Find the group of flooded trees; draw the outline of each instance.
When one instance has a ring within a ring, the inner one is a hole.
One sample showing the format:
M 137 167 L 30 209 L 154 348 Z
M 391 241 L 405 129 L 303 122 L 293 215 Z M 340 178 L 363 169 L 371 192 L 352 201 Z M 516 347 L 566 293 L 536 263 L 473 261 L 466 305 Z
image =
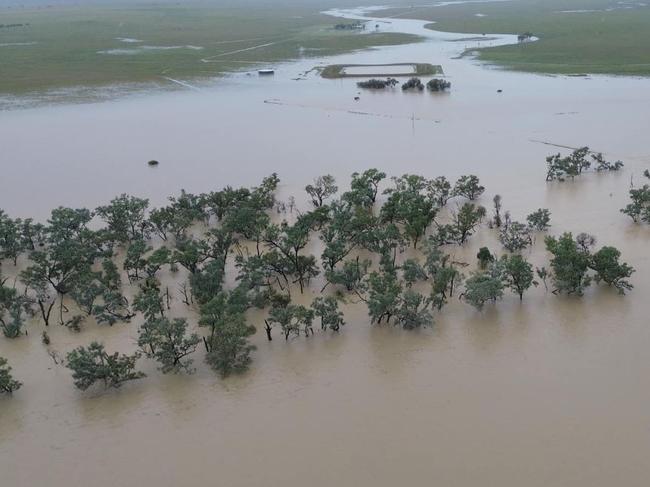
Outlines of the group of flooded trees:
M 248 340 L 257 328 L 249 322 L 252 307 L 264 314 L 256 324 L 263 328 L 269 341 L 278 329 L 284 338 L 314 335 L 314 328 L 337 333 L 346 323 L 340 304 L 353 301 L 366 304 L 371 323 L 392 323 L 408 330 L 429 325 L 462 285 L 461 299 L 478 309 L 502 297 L 508 288 L 522 299 L 528 288 L 550 279 L 555 293 L 581 294 L 592 278 L 623 291 L 632 288 L 628 280 L 634 269 L 619 261 L 619 251 L 609 246 L 592 253 L 594 237 L 568 234 L 544 240 L 552 258 L 549 269 L 534 269 L 520 253 L 533 243 L 533 233 L 547 231 L 551 214 L 543 208 L 531 213 L 524 223 L 513 221 L 498 195 L 493 199 L 494 215 L 488 218 L 486 208 L 475 202 L 486 190 L 475 175 L 461 176 L 454 184 L 444 177 L 429 179 L 413 174 L 390 179 L 376 168 L 352 175 L 349 189 L 341 194 L 333 176 L 321 176 L 305 188 L 313 208 L 299 212 L 292 197 L 288 206 L 274 197 L 279 181 L 274 173 L 255 188 L 230 188 L 199 195 L 182 192 L 165 207 L 150 209 L 147 200 L 123 194 L 96 210 L 56 208 L 45 225 L 0 214 L 0 257 L 8 266 L 28 257 L 16 268 L 16 279 L 0 278 L 0 326 L 5 337 L 16 338 L 26 333 L 27 318 L 39 317 L 46 327 L 56 323 L 78 332 L 87 320 L 106 326 L 140 317 L 137 354 L 108 353 L 101 343 L 93 342 L 68 353 L 65 362 L 72 371 L 75 385 L 83 390 L 98 382 L 110 388 L 145 375 L 135 369 L 142 355 L 155 360 L 163 373 L 192 372 L 193 355 L 200 346 L 205 352 L 205 363 L 224 376 L 247 369 L 254 347 Z M 465 277 L 461 271 L 470 264 L 452 259 L 448 247 L 464 245 L 486 219 L 509 254 L 497 259 L 486 247 L 478 253 L 479 268 Z M 21 385 L 12 378 L 5 360 L 0 361 L 0 391 L 11 392 Z M 324 284 L 310 304 L 293 298 L 311 288 L 311 281 L 321 274 Z M 185 318 L 177 316 L 182 308 L 198 310 L 198 330 Z M 315 236 L 321 243 L 320 260 L 310 252 Z M 50 347 L 48 331 L 42 333 L 43 344 Z M 93 219 L 105 223 L 99 230 L 93 229 Z M 235 273 L 235 279 L 225 280 L 227 269 Z
M 546 181 L 564 181 L 568 178 L 572 179 L 591 169 L 599 172 L 618 171 L 625 165 L 620 161 L 610 162 L 605 160 L 602 153 L 592 153 L 588 147 L 583 147 L 575 150 L 567 156 L 563 157 L 559 153 L 546 157 L 547 167 Z M 620 211 L 631 217 L 634 222 L 641 222 L 650 223 L 650 184 L 644 183 L 641 187 L 629 189 L 630 203 Z M 650 179 L 650 170 L 646 169 L 643 174 L 645 178 Z
M 365 89 L 381 89 L 392 88 L 400 84 L 395 78 L 389 78 L 384 80 L 375 78 L 358 82 L 357 87 Z M 429 91 L 436 92 L 445 91 L 451 87 L 451 82 L 442 79 L 434 78 L 429 81 L 426 86 Z M 412 90 L 423 91 L 425 86 L 419 78 L 413 77 L 403 83 L 401 87 L 403 91 L 408 91 Z
M 555 180 L 564 181 L 568 178 L 572 179 L 593 168 L 598 172 L 609 171 L 618 171 L 625 165 L 620 161 L 610 162 L 605 160 L 602 153 L 591 153 L 589 147 L 582 147 L 573 151 L 570 155 L 563 157 L 559 153 L 546 157 L 547 167 L 546 181 L 551 181 Z

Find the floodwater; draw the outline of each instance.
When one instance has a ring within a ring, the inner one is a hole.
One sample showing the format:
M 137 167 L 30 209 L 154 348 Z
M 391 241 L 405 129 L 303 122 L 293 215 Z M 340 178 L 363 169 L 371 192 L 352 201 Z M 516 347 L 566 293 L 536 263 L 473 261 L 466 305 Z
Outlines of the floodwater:
M 294 194 L 304 204 L 301 188 L 317 174 L 332 173 L 344 186 L 351 172 L 377 166 L 390 174 L 417 173 L 428 177 L 476 173 L 487 188 L 484 205 L 498 192 L 516 220 L 542 206 L 551 209 L 554 235 L 567 230 L 596 234 L 599 245 L 616 245 L 636 271 L 633 291 L 622 297 L 606 288 L 592 287 L 582 299 L 553 296 L 539 286 L 520 302 L 512 295 L 481 313 L 453 300 L 430 329 L 413 332 L 369 324 L 364 305 L 346 306 L 347 325 L 339 336 L 319 333 L 308 339 L 266 341 L 262 330 L 252 339 L 258 347 L 250 373 L 222 381 L 202 363 L 202 351 L 197 351 L 195 376 L 163 377 L 148 360 L 140 363 L 149 376 L 117 391 L 80 393 L 74 389 L 68 370 L 55 365 L 40 342 L 41 325 L 30 326 L 30 336 L 12 341 L 0 339 L 0 349 L 25 385 L 13 398 L 0 398 L 0 475 L 2 487 L 63 486 L 221 485 L 226 486 L 436 485 L 563 486 L 646 486 L 650 475 L 650 303 L 650 227 L 635 226 L 622 213 L 631 179 L 638 183 L 642 170 L 650 166 L 648 80 L 610 77 L 570 78 L 511 73 L 483 66 L 470 59 L 452 59 L 468 46 L 451 40 L 469 36 L 424 31 L 422 22 L 390 19 L 379 28 L 428 35 L 428 42 L 279 65 L 273 79 L 237 74 L 211 88 L 124 99 L 103 103 L 0 112 L 0 206 L 14 216 L 44 218 L 55 205 L 95 206 L 122 192 L 149 197 L 155 206 L 182 187 L 195 193 L 231 185 L 251 185 L 275 170 L 282 179 L 281 198 Z M 362 92 L 358 102 L 355 80 L 325 80 L 307 72 L 317 64 L 380 64 L 423 61 L 441 65 L 452 84 L 451 93 Z M 573 183 L 545 184 L 545 156 L 560 149 L 542 142 L 574 147 L 587 145 L 627 164 L 621 174 L 585 175 Z M 109 350 L 134 351 L 137 324 L 102 328 L 90 324 L 79 335 L 51 326 L 52 347 L 62 354 L 95 338 L 104 342 Z M 472 261 L 479 245 L 499 249 L 492 231 L 483 227 L 466 248 L 455 250 L 457 259 Z M 538 266 L 547 261 L 540 238 L 528 257 Z M 501 36 L 488 42 L 512 42 L 512 36 Z M 192 316 L 176 301 L 175 313 Z M 155 169 L 145 165 L 153 157 L 161 162 Z
M 371 75 L 379 73 L 387 75 L 411 74 L 415 73 L 415 65 L 398 65 L 378 66 L 374 65 L 372 66 L 351 66 L 343 69 L 343 73 L 347 75 Z

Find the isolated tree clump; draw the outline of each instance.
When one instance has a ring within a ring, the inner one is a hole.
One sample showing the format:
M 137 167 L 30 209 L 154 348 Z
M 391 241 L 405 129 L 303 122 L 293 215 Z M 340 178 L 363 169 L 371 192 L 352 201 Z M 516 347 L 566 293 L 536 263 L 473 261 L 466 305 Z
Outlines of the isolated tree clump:
M 145 377 L 144 373 L 135 370 L 136 363 L 140 356 L 139 352 L 132 355 L 121 354 L 117 352 L 110 354 L 105 351 L 104 345 L 93 341 L 88 347 L 80 347 L 67 354 L 67 367 L 72 370 L 72 375 L 75 386 L 81 390 L 86 390 L 97 382 L 102 382 L 105 388 L 113 387 L 118 388 L 125 382 Z
M 306 186 L 305 190 L 311 198 L 315 207 L 319 207 L 323 205 L 324 200 L 335 194 L 338 190 L 334 176 L 327 175 L 317 177 L 314 181 L 314 183 Z
M 530 228 L 536 231 L 546 231 L 550 226 L 550 211 L 547 209 L 539 209 L 534 212 L 528 215 L 526 219 L 528 224 Z
M 20 388 L 23 384 L 19 381 L 14 379 L 11 373 L 12 368 L 8 364 L 6 359 L 0 356 L 0 392 L 11 394 Z
M 650 223 L 650 184 L 644 184 L 642 187 L 630 189 L 629 194 L 631 202 L 626 207 L 621 210 L 621 212 L 631 217 L 634 222 L 640 222 Z M 650 179 L 650 170 L 647 170 L 643 173 L 646 178 Z
M 478 176 L 473 175 L 466 175 L 460 177 L 456 182 L 453 189 L 453 196 L 461 196 L 473 201 L 480 196 L 485 190 L 484 186 L 480 185 Z

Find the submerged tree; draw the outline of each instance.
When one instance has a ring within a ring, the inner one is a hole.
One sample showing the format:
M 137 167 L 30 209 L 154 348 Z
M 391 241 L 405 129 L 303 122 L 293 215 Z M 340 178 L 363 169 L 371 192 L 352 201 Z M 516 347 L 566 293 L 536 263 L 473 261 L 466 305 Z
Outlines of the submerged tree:
M 527 225 L 517 222 L 511 222 L 511 223 L 503 227 L 499 233 L 499 240 L 506 249 L 511 252 L 517 252 L 522 250 L 528 246 L 532 245 L 532 237 L 530 229 Z
M 318 297 L 313 300 L 311 306 L 313 310 L 315 317 L 320 318 L 321 326 L 321 330 L 326 330 L 328 329 L 337 332 L 340 330 L 341 326 L 345 325 L 343 314 L 340 310 L 338 304 L 338 300 L 334 297 L 329 296 L 325 297 Z
M 422 295 L 408 288 L 402 295 L 395 313 L 395 320 L 396 324 L 400 324 L 403 328 L 409 330 L 422 327 L 431 326 L 433 323 L 433 318 L 428 308 L 431 303 L 431 298 Z
M 621 209 L 621 212 L 631 217 L 634 222 L 642 221 L 650 224 L 650 185 L 645 183 L 642 187 L 630 189 L 629 194 L 631 201 L 625 208 Z M 650 179 L 650 171 L 646 170 L 643 175 Z
M 97 382 L 102 382 L 105 388 L 112 387 L 120 387 L 124 382 L 145 377 L 144 373 L 135 370 L 136 363 L 141 354 L 126 355 L 117 353 L 109 354 L 105 351 L 103 344 L 94 341 L 87 347 L 80 347 L 67 354 L 67 367 L 72 370 L 72 374 L 75 386 L 84 391 Z
M 184 318 L 178 318 L 171 320 L 165 317 L 148 320 L 143 324 L 139 331 L 138 345 L 148 357 L 156 359 L 161 365 L 160 370 L 165 374 L 170 372 L 177 373 L 181 371 L 192 372 L 191 366 L 193 361 L 187 357 L 195 351 L 201 339 L 196 333 L 189 334 L 187 322 Z
M 500 263 L 502 271 L 502 277 L 505 284 L 508 287 L 523 300 L 523 294 L 532 286 L 537 286 L 538 284 L 534 279 L 533 266 L 529 263 L 520 255 L 515 254 L 511 256 L 503 256 Z
M 596 272 L 595 279 L 597 283 L 602 281 L 618 290 L 620 294 L 624 294 L 626 290 L 630 290 L 634 287 L 627 279 L 636 271 L 626 263 L 619 262 L 621 252 L 614 247 L 606 246 L 595 252 L 591 259 L 590 267 Z
M 546 157 L 547 169 L 546 181 L 558 180 L 559 181 L 564 181 L 569 177 L 572 179 L 579 175 L 584 171 L 590 168 L 591 163 L 586 157 L 589 152 L 589 147 L 583 147 L 573 151 L 568 157 L 562 157 L 560 153 Z
M 526 219 L 528 224 L 533 230 L 538 231 L 545 231 L 549 228 L 550 224 L 550 211 L 547 209 L 539 209 L 534 212 L 528 215 Z
M 379 188 L 380 182 L 386 178 L 386 174 L 374 168 L 359 173 L 352 173 L 351 190 L 342 195 L 342 199 L 348 202 L 354 206 L 370 208 L 375 204 Z
M 16 288 L 5 286 L 6 279 L 3 278 L 0 272 L 0 328 L 4 336 L 8 338 L 16 338 L 23 334 L 23 329 L 25 322 L 25 315 L 31 312 L 31 300 L 25 296 L 18 294 Z
M 464 244 L 467 240 L 474 232 L 476 228 L 480 223 L 487 212 L 484 207 L 475 205 L 470 203 L 464 203 L 452 216 L 452 223 L 447 230 L 450 236 L 460 245 Z
M 479 178 L 474 175 L 466 175 L 460 177 L 456 182 L 453 189 L 453 196 L 461 196 L 473 201 L 480 196 L 485 190 L 484 186 L 479 184 Z
M 296 337 L 303 333 L 306 337 L 313 333 L 312 325 L 314 317 L 314 310 L 305 307 L 301 305 L 287 304 L 289 305 L 273 306 L 270 311 L 268 317 L 265 321 L 267 326 L 267 336 L 270 340 L 270 329 L 276 324 L 280 326 L 286 341 L 292 335 Z
M 492 271 L 473 273 L 465 282 L 465 291 L 461 296 L 465 301 L 473 306 L 480 311 L 482 310 L 486 302 L 490 301 L 495 302 L 503 297 L 503 285 L 501 277 L 498 272 Z
M 8 364 L 6 359 L 0 356 L 0 392 L 11 394 L 20 388 L 23 384 L 19 381 L 14 379 L 11 373 L 12 368 Z
M 328 175 L 323 176 L 320 176 L 315 179 L 313 184 L 310 184 L 305 187 L 305 190 L 311 198 L 315 207 L 322 207 L 324 200 L 335 194 L 338 190 L 334 176 Z
M 368 278 L 368 296 L 366 302 L 371 319 L 371 323 L 381 323 L 384 317 L 388 323 L 392 316 L 396 314 L 399 304 L 399 300 L 402 290 L 402 286 L 394 272 L 372 272 Z
M 146 212 L 149 203 L 148 200 L 123 194 L 112 200 L 109 205 L 101 206 L 96 209 L 96 214 L 107 223 L 110 237 L 117 242 L 124 243 L 139 239 L 144 239 L 148 237 L 149 224 L 146 218 Z
M 553 255 L 551 260 L 552 276 L 555 287 L 554 293 L 562 293 L 582 295 L 585 288 L 589 286 L 591 282 L 591 278 L 588 274 L 590 259 L 589 253 L 573 239 L 572 233 L 565 233 L 558 238 L 550 236 L 546 237 L 545 242 L 547 250 Z
M 495 256 L 491 253 L 487 247 L 481 247 L 478 252 L 476 256 L 479 262 L 479 268 L 483 269 L 487 268 L 491 263 L 495 261 Z
M 223 377 L 227 376 L 234 373 L 240 373 L 247 370 L 252 360 L 250 355 L 257 348 L 248 342 L 248 338 L 255 333 L 255 327 L 247 324 L 244 315 L 240 313 L 235 313 L 228 316 L 220 325 L 216 333 L 211 337 L 210 342 L 209 350 L 206 354 L 206 362 Z

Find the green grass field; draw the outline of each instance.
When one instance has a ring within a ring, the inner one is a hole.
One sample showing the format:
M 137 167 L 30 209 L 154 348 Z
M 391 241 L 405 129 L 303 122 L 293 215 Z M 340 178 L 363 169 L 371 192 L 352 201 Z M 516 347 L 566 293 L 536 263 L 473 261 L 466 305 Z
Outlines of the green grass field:
M 479 56 L 481 60 L 522 71 L 566 74 L 590 73 L 595 74 L 650 75 L 650 6 L 642 6 L 642 0 L 620 3 L 616 0 L 514 0 L 504 2 L 463 4 L 441 7 L 407 7 L 383 11 L 381 16 L 395 16 L 435 21 L 431 28 L 442 31 L 486 34 L 531 32 L 541 38 L 538 42 L 484 49 Z M 562 13 L 569 10 L 592 10 L 588 12 Z
M 0 24 L 30 24 L 22 27 L 0 28 L 0 93 L 18 95 L 74 86 L 99 86 L 123 83 L 162 81 L 163 76 L 185 80 L 215 77 L 224 73 L 256 66 L 255 62 L 269 63 L 303 57 L 330 55 L 375 46 L 413 42 L 416 37 L 399 34 L 360 33 L 348 31 L 337 31 L 332 28 L 338 20 L 318 13 L 327 5 L 320 6 L 312 2 L 308 6 L 284 5 L 245 7 L 229 7 L 162 5 L 119 7 L 66 7 L 35 9 L 0 9 Z M 129 50 L 130 54 L 106 54 L 99 51 Z M 130 38 L 142 40 L 138 43 L 125 43 L 116 38 Z

